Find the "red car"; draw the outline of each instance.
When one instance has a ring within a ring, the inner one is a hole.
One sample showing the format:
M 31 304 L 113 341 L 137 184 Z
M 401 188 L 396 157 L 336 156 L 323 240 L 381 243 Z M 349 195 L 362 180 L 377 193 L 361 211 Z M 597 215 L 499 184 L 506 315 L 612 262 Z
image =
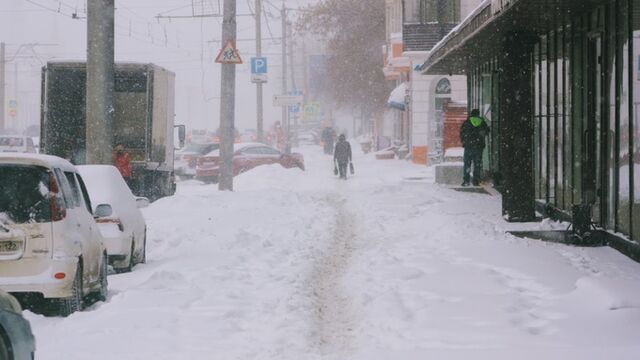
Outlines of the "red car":
M 261 165 L 279 164 L 285 168 L 292 168 L 297 167 L 304 170 L 304 157 L 300 153 L 285 154 L 270 146 L 258 143 L 238 143 L 234 144 L 233 173 L 234 176 Z M 209 183 L 217 182 L 220 171 L 219 163 L 220 157 L 219 150 L 215 150 L 199 158 L 196 168 L 196 179 Z

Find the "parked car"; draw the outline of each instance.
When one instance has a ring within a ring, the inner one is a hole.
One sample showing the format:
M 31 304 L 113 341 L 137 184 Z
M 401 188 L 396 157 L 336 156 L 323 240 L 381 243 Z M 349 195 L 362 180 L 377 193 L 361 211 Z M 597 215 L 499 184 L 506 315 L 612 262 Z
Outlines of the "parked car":
M 286 168 L 292 168 L 297 167 L 303 170 L 305 169 L 303 155 L 298 153 L 286 154 L 270 146 L 258 143 L 239 143 L 234 145 L 233 170 L 233 175 L 235 176 L 258 166 L 278 163 Z M 217 182 L 220 171 L 219 162 L 220 154 L 219 149 L 199 158 L 196 170 L 196 178 L 207 183 L 213 182 Z
M 132 193 L 119 172 L 114 166 L 104 165 L 84 165 L 77 167 L 85 181 L 97 223 L 103 237 L 108 256 L 108 261 L 113 267 L 116 272 L 129 272 L 137 263 L 146 263 L 146 223 L 140 209 L 149 205 L 149 199 L 142 197 L 135 197 Z
M 64 159 L 47 155 L 27 154 L 0 154 L 0 289 L 13 294 L 25 305 L 35 298 L 48 300 L 57 313 L 65 316 L 82 309 L 86 300 L 93 298 L 104 300 L 107 295 L 107 255 L 100 232 L 93 217 L 91 204 L 84 181 L 74 166 Z
M 35 340 L 29 323 L 22 315 L 22 310 L 20 305 L 14 297 L 7 293 L 0 290 L 0 359 L 13 360 L 34 359 L 35 355 Z
M 210 152 L 219 148 L 219 143 L 193 143 L 178 151 L 176 150 L 174 164 L 174 173 L 181 178 L 193 178 L 196 174 L 196 167 L 198 158 Z
M 298 135 L 298 143 L 301 145 L 315 145 L 319 143 L 319 140 L 314 133 L 310 132 L 300 132 Z
M 15 135 L 0 135 L 0 153 L 4 153 L 6 152 L 13 153 L 17 152 L 22 153 L 35 153 L 37 152 L 32 138 L 27 136 Z

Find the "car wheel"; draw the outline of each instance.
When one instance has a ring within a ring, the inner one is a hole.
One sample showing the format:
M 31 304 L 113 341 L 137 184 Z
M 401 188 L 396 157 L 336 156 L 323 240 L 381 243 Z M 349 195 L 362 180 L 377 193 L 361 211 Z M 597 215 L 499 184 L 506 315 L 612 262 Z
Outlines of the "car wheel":
M 14 358 L 12 353 L 13 353 L 11 344 L 9 339 L 4 330 L 0 327 L 0 359 L 4 359 L 13 360 Z
M 100 272 L 100 288 L 96 298 L 99 301 L 106 301 L 108 293 L 108 258 L 105 253 L 103 256 L 103 261 Z
M 82 281 L 83 277 L 83 273 L 81 264 L 78 264 L 76 272 L 72 286 L 72 294 L 70 297 L 66 298 L 57 299 L 58 305 L 57 303 L 58 312 L 61 316 L 66 317 L 77 311 L 82 310 L 83 304 L 83 286 Z
M 147 260 L 146 259 L 146 244 L 147 236 L 146 229 L 145 229 L 143 241 L 142 254 L 141 254 L 139 263 L 145 264 Z

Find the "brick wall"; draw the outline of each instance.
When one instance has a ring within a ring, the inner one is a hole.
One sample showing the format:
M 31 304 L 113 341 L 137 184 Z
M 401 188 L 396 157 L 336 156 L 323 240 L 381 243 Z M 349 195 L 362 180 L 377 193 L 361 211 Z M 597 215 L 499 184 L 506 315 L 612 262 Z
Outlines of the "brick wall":
M 461 126 L 467 118 L 467 105 L 463 103 L 449 102 L 444 105 L 444 116 L 443 125 L 444 129 L 443 140 L 443 144 L 444 150 L 454 147 L 460 147 L 462 146 L 459 135 Z

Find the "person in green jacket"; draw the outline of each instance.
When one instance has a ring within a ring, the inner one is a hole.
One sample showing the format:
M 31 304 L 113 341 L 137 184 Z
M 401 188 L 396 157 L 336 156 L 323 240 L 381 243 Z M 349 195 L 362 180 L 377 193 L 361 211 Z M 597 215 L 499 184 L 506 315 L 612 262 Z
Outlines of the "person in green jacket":
M 480 117 L 480 113 L 478 109 L 472 109 L 470 116 L 463 124 L 460 131 L 460 138 L 464 148 L 464 169 L 462 186 L 470 186 L 471 166 L 473 162 L 473 185 L 479 187 L 482 169 L 482 156 L 485 146 L 485 137 L 489 135 L 490 131 L 489 127 L 484 119 Z

